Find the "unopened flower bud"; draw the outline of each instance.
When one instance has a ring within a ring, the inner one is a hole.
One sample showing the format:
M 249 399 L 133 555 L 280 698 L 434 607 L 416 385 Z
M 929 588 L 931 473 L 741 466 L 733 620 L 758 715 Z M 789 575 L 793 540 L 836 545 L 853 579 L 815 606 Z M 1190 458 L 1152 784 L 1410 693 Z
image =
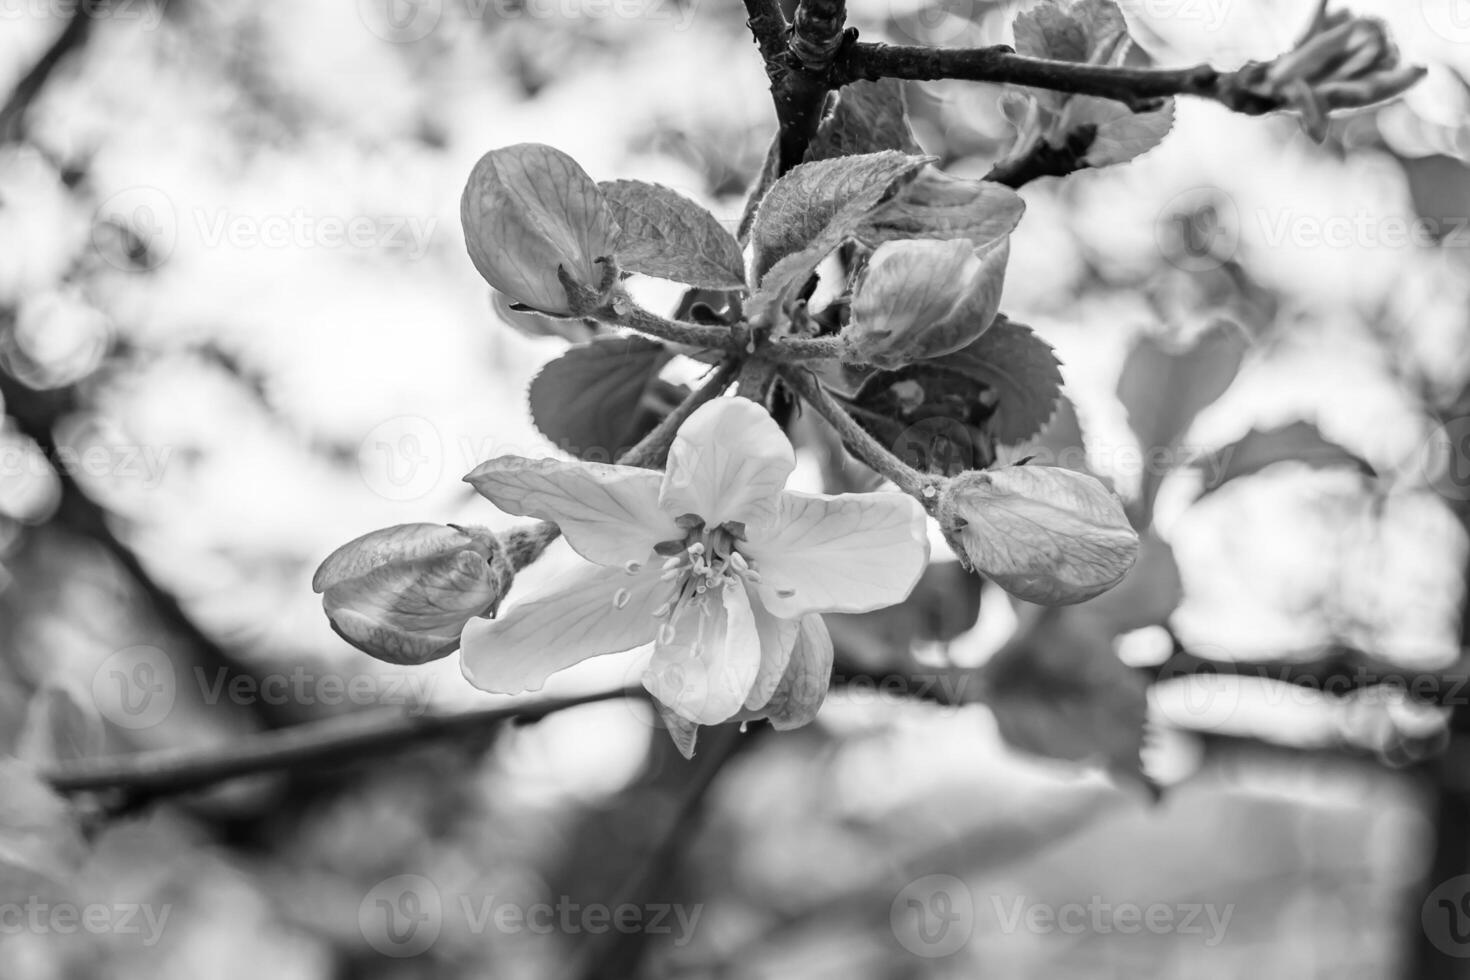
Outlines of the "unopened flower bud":
M 444 657 L 458 648 L 463 627 L 472 617 L 493 615 L 513 579 L 513 569 L 498 538 L 486 528 L 407 523 L 370 532 L 338 548 L 319 567 L 313 579 L 313 590 L 323 594 L 323 606 L 335 631 L 356 648 L 380 660 L 398 664 L 420 664 Z
M 874 253 L 853 298 L 851 322 L 846 332 L 856 357 L 880 367 L 892 369 L 917 360 L 953 352 L 973 342 L 992 324 L 998 309 L 1008 255 L 1008 240 L 977 248 L 971 240 L 902 240 L 883 243 Z
M 468 252 L 477 270 L 494 287 L 521 304 L 549 314 L 572 315 L 575 306 L 562 279 L 563 272 L 573 286 L 600 298 L 613 279 L 607 272 L 619 231 L 600 189 L 570 156 L 542 144 L 519 144 L 489 152 L 474 166 L 461 199 L 461 216 Z
M 1403 66 L 1383 24 L 1373 18 L 1359 18 L 1340 12 L 1322 18 L 1294 49 L 1265 64 L 1241 69 L 1242 88 L 1255 96 L 1273 102 L 1283 102 L 1300 112 L 1307 131 L 1318 139 L 1326 137 L 1328 111 L 1363 107 L 1398 96 L 1426 74 L 1422 67 Z
M 1138 552 L 1138 537 L 1130 525 L 1117 496 L 1091 476 L 1057 467 L 1023 465 L 965 473 L 947 483 L 936 510 L 940 525 L 961 559 L 1020 599 L 1046 605 L 1063 605 L 1086 601 L 1118 583 L 1133 564 Z

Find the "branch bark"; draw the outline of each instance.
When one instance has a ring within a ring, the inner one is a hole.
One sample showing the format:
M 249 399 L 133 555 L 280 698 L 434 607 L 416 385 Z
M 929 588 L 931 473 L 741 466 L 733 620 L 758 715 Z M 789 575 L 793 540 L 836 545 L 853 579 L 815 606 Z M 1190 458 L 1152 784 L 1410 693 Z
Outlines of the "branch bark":
M 364 713 L 264 732 L 219 746 L 159 750 L 118 757 L 96 757 L 65 763 L 41 774 L 60 793 L 119 790 L 131 795 L 153 798 L 187 792 L 233 778 L 274 771 L 359 761 L 386 752 L 397 751 L 447 737 L 484 731 L 506 721 L 530 722 L 579 705 L 642 695 L 641 689 L 619 689 L 591 694 L 447 714 L 406 715 L 397 711 Z
M 1282 103 L 1255 95 L 1241 83 L 1253 66 L 1225 74 L 1207 65 L 1170 69 L 1122 67 L 1035 58 L 1019 54 L 1006 45 L 967 49 L 952 49 L 873 43 L 855 43 L 848 46 L 833 65 L 833 84 L 840 85 L 863 79 L 874 80 L 885 77 L 909 80 L 951 79 L 1012 84 L 1116 100 L 1139 112 L 1156 108 L 1165 97 L 1186 95 L 1215 100 L 1240 113 L 1259 114 L 1282 108 Z

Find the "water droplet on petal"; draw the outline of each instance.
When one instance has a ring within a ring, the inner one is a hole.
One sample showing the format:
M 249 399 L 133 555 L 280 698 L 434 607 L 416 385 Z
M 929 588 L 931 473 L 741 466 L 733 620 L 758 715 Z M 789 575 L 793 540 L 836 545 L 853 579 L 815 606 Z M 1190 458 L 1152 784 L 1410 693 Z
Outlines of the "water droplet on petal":
M 625 588 L 618 590 L 615 594 L 613 602 L 615 608 L 621 609 L 627 606 L 631 598 L 631 591 Z

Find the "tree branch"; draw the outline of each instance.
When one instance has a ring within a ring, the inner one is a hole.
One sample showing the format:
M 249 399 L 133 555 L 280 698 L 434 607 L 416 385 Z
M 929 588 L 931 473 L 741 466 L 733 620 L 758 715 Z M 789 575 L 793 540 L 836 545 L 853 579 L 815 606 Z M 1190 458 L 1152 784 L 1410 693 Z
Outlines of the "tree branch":
M 1096 126 L 1084 125 L 1073 130 L 1068 134 L 1066 145 L 1059 147 L 1051 145 L 1044 140 L 1038 140 L 1019 156 L 997 162 L 983 179 L 1016 189 L 1035 179 L 1051 176 L 1062 177 L 1089 167 L 1083 160 L 1095 139 Z
M 747 13 L 747 25 L 751 31 L 763 59 L 768 65 L 777 59 L 786 47 L 786 35 L 788 26 L 779 4 L 779 0 L 744 0 Z
M 1248 91 L 1240 81 L 1253 66 L 1249 65 L 1237 72 L 1222 73 L 1207 65 L 1175 69 L 1121 67 L 1035 58 L 1019 54 L 1006 45 L 967 49 L 950 49 L 857 42 L 847 47 L 832 68 L 837 84 L 888 77 L 909 80 L 954 79 L 1020 85 L 1068 93 L 1113 99 L 1138 112 L 1156 108 L 1161 100 L 1171 96 L 1188 95 L 1215 100 L 1236 111 L 1251 114 L 1260 114 L 1284 107 L 1282 101 L 1263 98 Z
M 24 137 L 26 115 L 55 70 L 66 57 L 85 43 L 90 34 L 94 15 L 97 11 L 98 4 L 78 3 L 66 25 L 26 74 L 19 79 L 0 111 L 0 144 L 21 141 Z
M 641 688 L 622 688 L 598 693 L 447 714 L 406 715 L 397 711 L 362 713 L 260 733 L 250 737 L 207 748 L 164 749 L 125 756 L 88 758 L 65 763 L 41 773 L 57 792 L 120 790 L 152 797 L 182 793 L 233 778 L 298 767 L 338 764 L 372 757 L 454 735 L 483 731 L 506 721 L 532 722 L 568 708 L 612 699 L 643 696 Z
M 1376 21 L 1347 18 L 1323 33 L 1305 38 L 1297 47 L 1268 62 L 1249 62 L 1235 71 L 1223 72 L 1205 64 L 1181 68 L 1144 68 L 1045 59 L 1022 55 L 1005 45 L 968 49 L 949 49 L 862 43 L 846 45 L 831 67 L 830 82 L 834 87 L 861 79 L 895 78 L 913 80 L 953 79 L 1012 84 L 1119 101 L 1136 112 L 1154 109 L 1167 97 L 1190 96 L 1214 101 L 1237 113 L 1256 115 L 1287 108 L 1299 109 L 1315 130 L 1327 110 L 1365 106 L 1397 95 L 1423 77 L 1423 68 L 1398 65 L 1396 53 Z

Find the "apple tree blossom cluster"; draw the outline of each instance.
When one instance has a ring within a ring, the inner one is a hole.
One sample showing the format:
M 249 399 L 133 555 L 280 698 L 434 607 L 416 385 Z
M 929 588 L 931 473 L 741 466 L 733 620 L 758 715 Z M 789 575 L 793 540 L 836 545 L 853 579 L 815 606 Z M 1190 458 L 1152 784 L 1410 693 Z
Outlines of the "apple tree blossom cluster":
M 482 528 L 415 524 L 377 530 L 343 546 L 323 563 L 315 581 L 334 629 L 363 652 L 396 663 L 419 664 L 460 651 L 465 678 L 487 692 L 538 691 L 551 675 L 593 657 L 648 648 L 642 683 L 686 753 L 698 726 L 765 718 L 780 730 L 812 720 L 832 674 L 833 648 L 822 614 L 868 612 L 905 602 L 926 568 L 932 521 L 965 567 L 1027 602 L 1056 607 L 1089 601 L 1121 582 L 1139 556 L 1139 538 L 1117 494 L 1089 474 L 1061 467 L 999 461 L 1043 431 L 1061 397 L 1057 357 L 1030 329 L 1000 313 L 1011 235 L 1024 213 L 1022 198 L 1001 180 L 966 180 L 942 171 L 914 140 L 896 81 L 851 81 L 834 94 L 799 164 L 779 173 L 774 150 L 735 233 L 695 202 L 663 186 L 635 180 L 594 181 L 573 158 L 547 145 L 521 144 L 488 151 L 472 169 L 460 203 L 468 256 L 517 330 L 581 340 L 545 368 L 529 390 L 533 420 L 560 454 L 495 457 L 464 477 L 500 513 L 538 521 L 501 535 Z M 1120 163 L 1156 145 L 1172 125 L 1172 99 L 1135 109 L 1094 97 L 1032 92 L 1016 114 L 1019 153 L 1089 141 L 1078 166 Z M 1324 37 L 1255 82 L 1286 85 L 1300 100 L 1325 109 L 1397 67 L 1355 24 L 1323 24 Z M 1113 3 L 1044 4 L 1017 19 L 1018 50 L 1039 58 L 1121 66 L 1132 44 Z M 809 493 L 787 487 L 797 463 L 789 426 L 795 413 L 815 413 L 843 451 L 878 477 L 866 492 Z M 559 534 L 583 564 L 538 591 L 515 588 L 515 576 Z M 687 287 L 672 317 L 640 307 L 627 288 L 630 276 L 651 276 Z M 705 366 L 705 382 L 693 388 L 668 382 L 659 372 L 676 357 Z

